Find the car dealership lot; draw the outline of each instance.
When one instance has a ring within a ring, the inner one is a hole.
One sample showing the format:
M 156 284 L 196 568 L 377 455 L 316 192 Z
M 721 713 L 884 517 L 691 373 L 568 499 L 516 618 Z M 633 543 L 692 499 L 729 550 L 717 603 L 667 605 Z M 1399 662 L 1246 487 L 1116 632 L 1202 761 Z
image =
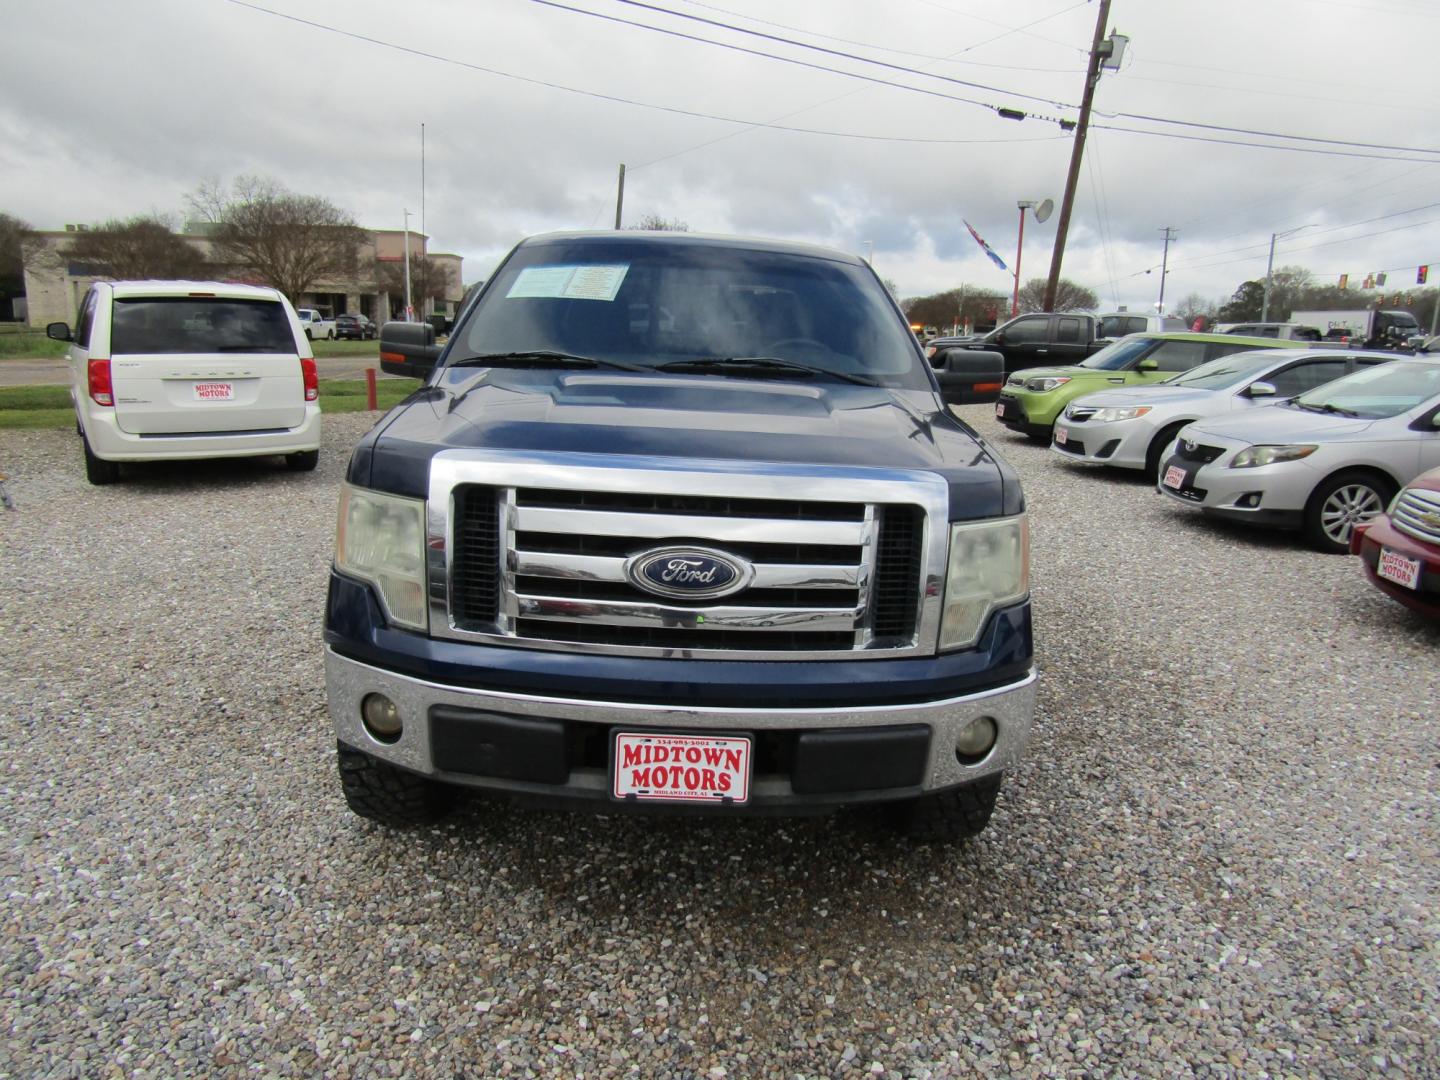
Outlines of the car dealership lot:
M 0 468 L 19 509 L 0 514 L 0 724 L 5 770 L 0 786 L 0 1073 L 67 1076 L 123 1072 L 377 1075 L 798 1076 L 956 1076 L 975 1068 L 1038 1075 L 1426 1075 L 1439 1055 L 1440 733 L 1440 630 L 1368 586 L 1354 559 L 1313 554 L 1292 537 L 1227 527 L 1180 512 L 1139 479 L 1075 467 L 998 426 L 984 405 L 960 409 L 1023 473 L 1030 507 L 1040 706 L 1034 738 L 984 835 L 962 846 L 911 847 L 853 817 L 775 823 L 579 817 L 471 802 L 441 827 L 407 834 L 372 828 L 346 811 L 335 778 L 318 637 L 335 508 L 347 450 L 372 418 L 328 415 L 318 471 L 290 474 L 275 460 L 149 466 L 110 490 L 89 487 L 71 432 L 0 432 Z

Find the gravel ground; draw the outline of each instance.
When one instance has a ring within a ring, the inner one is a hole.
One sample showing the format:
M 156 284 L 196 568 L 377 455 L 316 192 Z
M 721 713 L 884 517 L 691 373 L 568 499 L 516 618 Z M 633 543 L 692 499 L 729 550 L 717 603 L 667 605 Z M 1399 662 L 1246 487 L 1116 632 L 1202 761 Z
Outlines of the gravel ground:
M 983 1073 L 1026 1076 L 1440 1076 L 1440 860 L 1437 629 L 1367 586 L 1354 560 L 1311 554 L 1290 538 L 1218 527 L 1183 515 L 1137 480 L 1075 469 L 998 428 L 980 406 L 964 411 L 1024 473 L 1031 510 L 1041 703 L 1033 742 L 983 837 L 956 847 L 910 846 L 850 818 L 765 822 L 609 819 L 525 811 L 472 799 L 440 828 L 392 834 L 348 814 L 339 795 L 323 692 L 320 623 L 338 482 L 366 415 L 328 418 L 320 470 L 302 475 L 258 462 L 151 467 L 106 490 L 87 486 L 73 433 L 0 431 L 0 466 L 19 509 L 0 512 L 0 888 L 0 1074 L 20 1076 L 336 1076 L 949 1077 Z

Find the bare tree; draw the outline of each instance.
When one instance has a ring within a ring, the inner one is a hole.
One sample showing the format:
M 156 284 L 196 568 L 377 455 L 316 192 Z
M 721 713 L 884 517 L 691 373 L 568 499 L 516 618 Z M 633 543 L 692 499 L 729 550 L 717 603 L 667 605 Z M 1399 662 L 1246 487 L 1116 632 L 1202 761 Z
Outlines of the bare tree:
M 417 309 L 423 311 L 427 299 L 443 304 L 455 289 L 453 266 L 417 252 L 412 252 L 410 256 L 410 285 L 412 302 Z M 393 295 L 404 296 L 404 262 L 377 262 L 376 276 L 381 288 Z
M 627 228 L 636 231 L 666 231 L 689 232 L 689 224 L 679 219 L 668 220 L 657 214 L 645 214 L 637 223 Z
M 1058 284 L 1053 310 L 1058 312 L 1094 310 L 1100 305 L 1096 292 L 1062 277 Z M 1043 278 L 1033 278 L 1019 289 L 1019 308 L 1022 313 L 1043 311 L 1047 281 Z
M 111 220 L 74 235 L 65 251 L 72 260 L 89 265 L 96 274 L 119 279 L 200 279 L 210 276 L 209 264 L 201 251 L 171 230 L 169 223 L 155 216 L 138 216 L 125 221 Z
M 219 207 L 213 239 L 218 258 L 254 275 L 295 301 L 322 279 L 354 276 L 359 249 L 368 237 L 350 215 L 320 196 L 292 193 L 273 180 L 257 177 L 238 177 L 228 195 L 221 198 L 204 184 L 190 199 L 191 208 L 201 212 Z
M 1007 315 L 1009 298 L 1001 296 L 987 287 L 963 285 L 957 288 L 929 296 L 905 299 L 902 303 L 902 308 L 910 322 L 946 328 L 956 325 L 993 326 Z
M 1197 318 L 1204 320 L 1204 325 L 1209 325 L 1215 321 L 1216 304 L 1197 293 L 1192 292 L 1179 300 L 1172 309 L 1173 314 L 1184 321 L 1188 325 L 1193 325 Z

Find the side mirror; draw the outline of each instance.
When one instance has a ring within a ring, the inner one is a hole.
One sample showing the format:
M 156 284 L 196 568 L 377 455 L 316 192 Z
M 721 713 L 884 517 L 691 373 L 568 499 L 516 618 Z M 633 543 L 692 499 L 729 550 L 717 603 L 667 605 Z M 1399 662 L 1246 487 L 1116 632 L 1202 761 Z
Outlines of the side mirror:
M 53 322 L 46 325 L 46 333 L 48 338 L 64 342 L 70 342 L 74 340 L 70 329 L 67 323 L 63 322 Z
M 992 402 L 998 398 L 1005 379 L 1004 357 L 1000 353 L 956 347 L 943 350 L 933 360 L 940 386 L 942 399 L 947 405 L 970 404 Z
M 435 328 L 429 323 L 395 321 L 385 323 L 381 329 L 379 351 L 382 370 L 388 374 L 425 379 L 433 372 L 441 350 L 435 343 Z
M 1159 366 L 1158 361 L 1151 359 L 1142 359 L 1136 366 L 1136 370 L 1141 371 L 1155 371 L 1159 370 Z
M 1248 387 L 1246 392 L 1248 396 L 1252 398 L 1274 396 L 1278 393 L 1276 389 L 1270 382 L 1258 381 L 1253 383 Z

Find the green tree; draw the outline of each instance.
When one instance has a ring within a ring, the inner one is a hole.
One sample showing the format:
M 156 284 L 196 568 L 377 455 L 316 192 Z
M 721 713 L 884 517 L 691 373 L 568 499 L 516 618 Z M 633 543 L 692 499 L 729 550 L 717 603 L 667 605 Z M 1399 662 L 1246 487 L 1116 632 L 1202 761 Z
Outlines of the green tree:
M 349 214 L 321 196 L 293 193 L 272 179 L 250 176 L 237 178 L 229 192 L 208 181 L 188 199 L 191 209 L 214 222 L 213 239 L 216 256 L 276 288 L 293 301 L 324 279 L 354 277 L 358 261 L 358 250 L 368 237 Z
M 74 235 L 65 250 L 71 260 L 88 265 L 94 273 L 122 280 L 145 279 L 197 280 L 212 276 L 204 254 L 185 239 L 173 232 L 168 222 L 156 216 L 143 215 L 126 220 L 111 220 Z
M 1054 310 L 1058 312 L 1096 310 L 1099 305 L 1098 295 L 1094 291 L 1062 277 L 1058 282 Z M 1047 280 L 1043 278 L 1033 278 L 1024 284 L 1019 291 L 1019 308 L 1022 313 L 1043 311 Z
M 0 211 L 0 302 L 25 294 L 23 244 L 32 231 L 27 223 L 15 216 Z
M 1221 306 L 1217 313 L 1217 322 L 1250 322 L 1259 320 L 1263 309 L 1264 281 L 1246 281 L 1237 288 L 1230 301 Z

